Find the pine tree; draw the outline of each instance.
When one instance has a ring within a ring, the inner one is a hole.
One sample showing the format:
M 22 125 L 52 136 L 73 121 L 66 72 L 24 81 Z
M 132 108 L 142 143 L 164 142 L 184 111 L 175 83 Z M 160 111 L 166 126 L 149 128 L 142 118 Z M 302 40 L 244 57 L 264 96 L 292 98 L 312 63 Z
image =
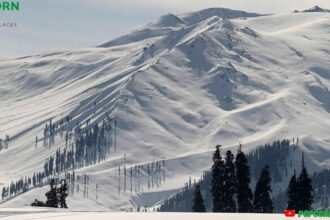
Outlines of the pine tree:
M 273 204 L 270 195 L 271 191 L 272 192 L 270 183 L 271 181 L 269 169 L 269 165 L 266 165 L 262 170 L 258 181 L 256 187 L 254 194 L 254 201 L 253 203 L 255 212 L 260 213 L 273 213 L 274 207 L 273 209 Z
M 304 164 L 304 155 L 302 155 L 302 170 L 297 180 L 297 202 L 296 200 L 297 206 L 297 211 L 304 210 L 311 210 L 312 208 L 313 198 L 313 194 L 312 182 L 308 175 L 307 169 L 306 168 Z
M 212 175 L 211 190 L 213 198 L 213 212 L 220 212 L 224 211 L 223 196 L 223 187 L 224 183 L 223 181 L 224 167 L 224 163 L 221 156 L 220 151 L 220 149 L 221 145 L 217 145 L 213 157 Z
M 2 200 L 4 200 L 6 192 L 5 186 L 4 188 L 3 186 L 2 193 Z
M 206 207 L 205 209 L 204 201 L 203 197 L 201 193 L 200 187 L 201 186 L 197 185 L 195 187 L 193 203 L 192 211 L 195 212 L 206 212 Z
M 323 209 L 329 209 L 330 208 L 329 205 L 329 201 L 327 196 L 325 196 L 325 199 Z
M 65 180 L 61 180 L 61 185 L 58 191 L 58 197 L 57 195 L 59 202 L 59 204 L 61 208 L 68 208 L 66 202 L 66 198 L 68 195 L 68 188 L 66 180 L 64 179 Z
M 290 210 L 294 210 L 298 211 L 297 206 L 297 182 L 296 173 L 294 170 L 294 173 L 290 180 L 287 192 L 288 201 L 287 205 L 287 209 Z
M 55 185 L 55 182 L 53 178 L 50 182 L 50 186 L 51 190 L 44 195 L 47 197 L 46 206 L 49 207 L 58 208 L 58 202 L 57 191 L 57 187 L 53 185 Z
M 234 157 L 234 156 L 231 151 L 227 151 L 226 154 L 224 168 L 224 189 L 223 187 L 224 195 L 223 201 L 224 205 L 224 212 L 236 212 L 236 203 L 234 199 L 234 195 L 236 192 L 236 187 L 237 181 L 235 172 Z
M 241 145 L 240 144 L 236 158 L 235 165 L 236 165 L 237 187 L 237 211 L 243 213 L 253 212 L 253 206 L 252 204 L 253 200 L 253 196 L 250 186 L 249 188 L 250 178 L 250 173 L 247 159 L 245 155 L 242 151 L 241 149 Z

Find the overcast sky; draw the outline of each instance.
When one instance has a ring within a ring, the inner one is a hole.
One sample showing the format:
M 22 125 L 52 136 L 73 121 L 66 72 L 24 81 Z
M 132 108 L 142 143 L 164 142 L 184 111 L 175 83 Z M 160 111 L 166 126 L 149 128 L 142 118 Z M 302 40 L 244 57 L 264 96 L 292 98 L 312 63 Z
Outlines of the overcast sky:
M 60 50 L 67 50 L 98 45 L 124 34 L 155 20 L 163 14 L 169 13 L 180 14 L 211 7 L 223 7 L 261 13 L 285 13 L 293 11 L 295 9 L 301 10 L 317 5 L 326 8 L 330 8 L 330 0 L 15 0 L 20 1 L 21 9 L 19 12 L 6 12 L 0 11 L 0 23 L 5 22 L 16 22 L 19 26 L 15 28 L 10 28 L 0 27 L 0 58 L 9 57 L 15 57 Z

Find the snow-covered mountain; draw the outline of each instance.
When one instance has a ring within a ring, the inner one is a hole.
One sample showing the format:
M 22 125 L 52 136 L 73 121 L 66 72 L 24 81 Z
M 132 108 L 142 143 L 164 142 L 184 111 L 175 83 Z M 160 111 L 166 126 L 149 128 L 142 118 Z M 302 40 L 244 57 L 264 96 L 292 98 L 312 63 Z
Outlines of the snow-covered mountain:
M 74 143 L 73 125 L 100 124 L 107 116 L 117 121 L 116 152 L 111 148 L 109 158 L 105 161 L 76 170 L 77 175 L 89 174 L 90 178 L 88 198 L 83 198 L 82 188 L 68 199 L 70 208 L 78 210 L 124 210 L 139 205 L 152 206 L 177 190 L 190 178 L 197 178 L 211 166 L 211 155 L 215 145 L 220 144 L 235 151 L 239 142 L 243 143 L 246 152 L 257 145 L 279 139 L 299 137 L 301 149 L 306 152 L 306 158 L 312 171 L 329 166 L 330 144 L 330 75 L 329 68 L 330 64 L 329 13 L 296 13 L 262 16 L 255 14 L 223 9 L 208 9 L 178 16 L 170 14 L 162 16 L 158 21 L 97 47 L 39 55 L 0 61 L 0 137 L 10 136 L 8 149 L 0 151 L 0 181 L 4 185 L 43 170 L 45 161 L 55 154 L 56 150 L 65 148 L 65 138 L 57 134 L 52 148 L 43 147 L 43 134 L 46 122 L 57 123 L 68 116 L 72 119 L 72 125 L 65 128 Z M 166 164 L 161 181 L 148 189 L 147 184 L 151 175 L 142 174 L 141 186 L 137 193 L 129 191 L 130 183 L 123 187 L 123 165 L 127 168 L 150 164 L 157 160 L 165 160 Z M 37 188 L 4 202 L 1 206 L 20 206 L 29 204 L 36 198 L 42 199 L 49 186 Z M 39 140 L 35 148 L 36 135 Z M 122 169 L 119 179 L 119 165 Z
M 301 12 L 330 12 L 330 10 L 329 9 L 325 9 L 318 6 L 315 6 L 309 9 L 304 10 Z

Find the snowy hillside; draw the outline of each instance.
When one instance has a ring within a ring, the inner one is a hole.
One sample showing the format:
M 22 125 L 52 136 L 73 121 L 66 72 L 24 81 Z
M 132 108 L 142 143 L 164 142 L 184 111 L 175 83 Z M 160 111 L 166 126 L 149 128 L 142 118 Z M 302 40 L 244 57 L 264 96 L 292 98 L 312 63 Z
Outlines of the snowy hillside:
M 82 182 L 79 191 L 70 196 L 68 204 L 72 210 L 124 210 L 139 206 L 152 206 L 175 192 L 190 178 L 197 178 L 210 167 L 211 154 L 215 145 L 220 144 L 235 151 L 240 141 L 246 151 L 258 145 L 286 138 L 290 139 L 299 137 L 300 145 L 305 152 L 311 171 L 330 166 L 330 90 L 330 36 L 330 13 L 298 13 L 264 16 L 223 9 L 209 9 L 178 16 L 170 14 L 161 17 L 158 21 L 97 47 L 78 50 L 52 53 L 0 61 L 0 136 L 5 140 L 8 133 L 8 149 L 0 150 L 0 182 L 5 186 L 26 176 L 32 177 L 33 173 L 43 171 L 45 162 L 59 150 L 75 150 L 75 127 L 78 123 L 85 132 L 95 124 L 101 124 L 110 118 L 117 123 L 114 135 L 114 123 L 109 138 L 110 154 L 106 160 L 77 169 L 77 175 L 88 174 L 90 178 L 88 196 L 84 195 Z M 29 205 L 35 198 L 43 200 L 48 186 L 34 189 L 2 203 L 6 207 Z M 44 127 L 50 121 L 60 127 L 55 132 L 53 144 L 44 146 Z M 134 176 L 132 194 L 128 173 L 125 185 L 123 166 L 129 170 L 142 165 L 145 169 Z M 146 169 L 157 164 L 163 168 L 156 174 L 147 173 Z M 60 124 L 66 117 L 70 119 L 67 124 Z M 69 144 L 65 143 L 67 134 Z
M 223 219 L 250 219 L 257 220 L 266 218 L 271 220 L 286 219 L 286 217 L 282 214 L 233 214 L 223 213 L 219 214 L 210 213 L 206 214 L 186 213 L 134 213 L 118 213 L 96 212 L 63 212 L 50 210 L 38 209 L 1 209 L 0 214 L 1 218 L 5 220 L 38 219 L 48 219 L 50 218 L 55 220 L 78 219 L 86 220 L 94 218 L 101 220 L 106 219 L 112 219 L 117 220 L 121 219 L 134 220 L 146 219 L 159 220 L 164 220 L 168 219 L 179 220 L 186 219 L 197 220 L 202 218 L 208 220 L 212 220 L 220 218 Z M 310 219 L 314 219 L 313 217 Z

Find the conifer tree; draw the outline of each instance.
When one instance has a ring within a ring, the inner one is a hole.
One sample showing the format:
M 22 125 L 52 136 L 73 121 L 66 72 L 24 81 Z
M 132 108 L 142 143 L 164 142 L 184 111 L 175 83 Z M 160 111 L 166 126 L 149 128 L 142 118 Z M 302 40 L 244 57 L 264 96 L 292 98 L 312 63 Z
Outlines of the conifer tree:
M 220 149 L 221 145 L 217 145 L 213 157 L 212 175 L 211 190 L 213 198 L 213 212 L 220 212 L 224 211 L 223 196 L 223 187 L 224 183 L 223 179 L 224 167 L 224 163 L 221 156 L 220 151 Z
M 313 197 L 313 192 L 312 183 L 311 179 L 310 179 L 306 168 L 304 162 L 304 155 L 302 155 L 302 170 L 297 180 L 297 202 L 296 200 L 297 206 L 297 211 L 304 210 L 310 210 L 312 209 Z
M 224 168 L 224 188 L 223 186 L 224 196 L 223 200 L 224 206 L 224 212 L 236 212 L 236 203 L 234 199 L 234 196 L 236 192 L 236 188 L 237 182 L 236 178 L 234 160 L 234 156 L 230 150 L 226 152 L 226 154 Z
M 50 191 L 45 194 L 46 198 L 47 196 L 46 206 L 49 207 L 58 208 L 58 202 L 57 191 L 57 187 L 55 186 L 55 182 L 53 178 L 50 182 L 50 189 L 51 187 Z
M 4 200 L 6 192 L 6 188 L 4 187 L 3 186 L 2 193 L 2 200 Z
M 201 186 L 197 185 L 195 187 L 193 203 L 192 211 L 195 212 L 206 212 L 206 209 L 204 204 L 204 200 L 201 192 L 200 187 Z
M 66 180 L 64 179 L 65 180 L 61 180 L 61 185 L 58 191 L 58 194 L 59 204 L 61 208 L 68 208 L 66 203 L 66 199 L 68 195 L 68 188 Z
M 298 210 L 297 207 L 297 185 L 296 180 L 297 182 L 296 174 L 295 170 L 294 173 L 290 180 L 287 193 L 288 200 L 287 207 L 288 210 Z
M 330 208 L 329 205 L 329 201 L 327 196 L 325 196 L 325 199 L 323 209 L 329 209 Z
M 246 213 L 253 212 L 253 206 L 252 204 L 253 200 L 253 196 L 250 186 L 249 188 L 250 178 L 250 174 L 249 167 L 247 159 L 245 155 L 242 151 L 241 149 L 241 145 L 240 144 L 236 158 L 235 165 L 236 165 L 237 187 L 237 211 L 241 213 Z
M 273 206 L 270 194 L 272 192 L 270 183 L 271 181 L 269 169 L 269 165 L 266 165 L 262 170 L 254 192 L 254 201 L 253 203 L 254 207 L 254 211 L 258 213 L 272 213 L 274 209 Z

